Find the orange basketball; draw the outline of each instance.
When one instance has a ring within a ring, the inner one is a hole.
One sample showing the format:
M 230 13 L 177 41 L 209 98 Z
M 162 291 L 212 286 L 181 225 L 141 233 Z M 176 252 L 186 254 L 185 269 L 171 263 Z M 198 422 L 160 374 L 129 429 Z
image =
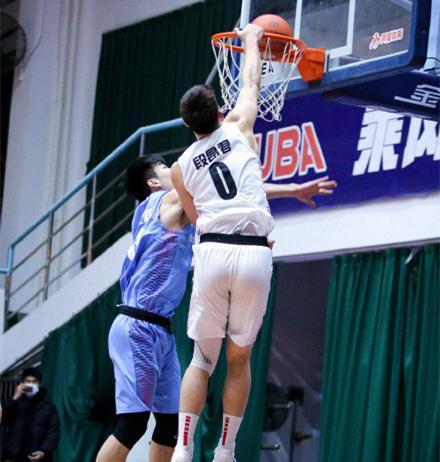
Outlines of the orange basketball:
M 266 14 L 258 17 L 253 20 L 252 23 L 261 26 L 265 33 L 270 33 L 292 37 L 292 30 L 288 22 L 281 17 L 273 14 Z M 277 59 L 281 59 L 285 46 L 285 41 L 278 41 L 270 39 L 271 52 L 273 57 Z M 264 52 L 266 45 L 266 39 L 259 40 L 259 49 Z

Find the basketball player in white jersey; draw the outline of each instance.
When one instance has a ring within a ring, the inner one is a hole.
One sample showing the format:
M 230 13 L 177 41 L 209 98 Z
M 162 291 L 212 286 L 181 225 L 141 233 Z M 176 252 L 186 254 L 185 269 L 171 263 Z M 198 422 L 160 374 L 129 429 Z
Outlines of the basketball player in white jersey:
M 187 216 L 196 224 L 201 243 L 194 246 L 194 280 L 188 324 L 188 336 L 196 341 L 193 359 L 184 376 L 181 392 L 178 441 L 172 462 L 188 462 L 192 460 L 194 430 L 206 400 L 208 380 L 215 367 L 224 337 L 228 333 L 227 348 L 228 373 L 223 392 L 223 427 L 214 462 L 234 462 L 235 440 L 245 409 L 250 389 L 250 358 L 252 347 L 262 323 L 266 308 L 272 272 L 272 253 L 266 238 L 274 226 L 265 193 L 253 129 L 257 114 L 257 100 L 261 76 L 261 69 L 258 42 L 264 32 L 259 26 L 249 25 L 242 31 L 236 31 L 245 44 L 245 59 L 242 75 L 243 85 L 235 107 L 223 121 L 213 90 L 205 85 L 198 85 L 187 91 L 181 101 L 180 109 L 185 124 L 194 131 L 197 141 L 186 150 L 172 168 L 171 177 Z M 323 177 L 319 194 L 330 194 L 336 185 Z
M 159 158 L 140 157 L 127 168 L 127 188 L 130 194 L 140 202 L 133 218 L 132 227 L 134 242 L 129 250 L 121 271 L 121 289 L 124 306 L 119 306 L 120 314 L 114 321 L 109 337 L 109 351 L 114 367 L 116 386 L 116 427 L 98 453 L 96 462 L 124 462 L 133 446 L 145 433 L 150 415 L 154 413 L 156 424 L 150 447 L 149 462 L 170 462 L 177 439 L 180 380 L 180 368 L 178 364 L 174 338 L 168 331 L 167 325 L 183 296 L 191 263 L 194 227 L 190 226 L 176 191 L 172 189 L 170 171 Z M 267 198 L 287 197 L 295 198 L 312 206 L 312 197 L 321 193 L 325 183 L 323 178 L 302 184 L 265 184 Z

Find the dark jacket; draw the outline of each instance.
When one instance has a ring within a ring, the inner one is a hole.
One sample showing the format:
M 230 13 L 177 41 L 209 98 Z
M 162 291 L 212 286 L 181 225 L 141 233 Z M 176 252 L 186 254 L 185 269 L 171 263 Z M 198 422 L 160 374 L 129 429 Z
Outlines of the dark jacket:
M 55 406 L 52 401 L 48 398 L 46 389 L 41 387 L 39 391 L 34 397 L 30 398 L 24 395 L 17 400 L 8 399 L 3 406 L 3 416 L 2 423 L 6 428 L 6 434 L 3 455 L 3 460 L 17 461 L 37 450 L 43 451 L 46 455 L 43 462 L 48 462 L 52 461 L 52 455 L 58 443 L 60 434 L 60 428 L 58 414 Z

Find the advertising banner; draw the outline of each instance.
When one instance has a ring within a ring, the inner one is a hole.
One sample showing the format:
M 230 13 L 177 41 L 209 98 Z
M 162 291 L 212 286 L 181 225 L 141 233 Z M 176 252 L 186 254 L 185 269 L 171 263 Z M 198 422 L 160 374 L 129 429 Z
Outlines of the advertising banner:
M 286 100 L 282 115 L 282 121 L 269 123 L 257 119 L 255 131 L 259 144 L 263 178 L 265 182 L 287 183 L 292 182 L 301 183 L 327 175 L 339 184 L 332 197 L 317 197 L 317 206 L 335 206 L 361 203 L 377 199 L 425 193 L 440 189 L 440 150 L 438 121 L 405 116 L 395 113 L 344 105 L 326 100 L 317 95 Z M 307 209 L 306 205 L 290 199 L 271 200 L 271 212 L 278 213 Z

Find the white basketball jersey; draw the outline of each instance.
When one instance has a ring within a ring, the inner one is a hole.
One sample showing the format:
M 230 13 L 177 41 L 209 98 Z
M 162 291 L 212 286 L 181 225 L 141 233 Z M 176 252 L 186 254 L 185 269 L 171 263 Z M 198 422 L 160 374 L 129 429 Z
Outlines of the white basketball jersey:
M 199 216 L 197 223 L 197 232 L 201 234 L 206 233 L 238 234 L 250 235 L 267 236 L 273 228 L 273 221 L 266 197 L 261 175 L 260 163 L 257 154 L 250 146 L 246 138 L 235 124 L 223 123 L 219 128 L 209 135 L 194 143 L 186 150 L 178 160 L 182 173 L 185 187 L 192 197 Z

